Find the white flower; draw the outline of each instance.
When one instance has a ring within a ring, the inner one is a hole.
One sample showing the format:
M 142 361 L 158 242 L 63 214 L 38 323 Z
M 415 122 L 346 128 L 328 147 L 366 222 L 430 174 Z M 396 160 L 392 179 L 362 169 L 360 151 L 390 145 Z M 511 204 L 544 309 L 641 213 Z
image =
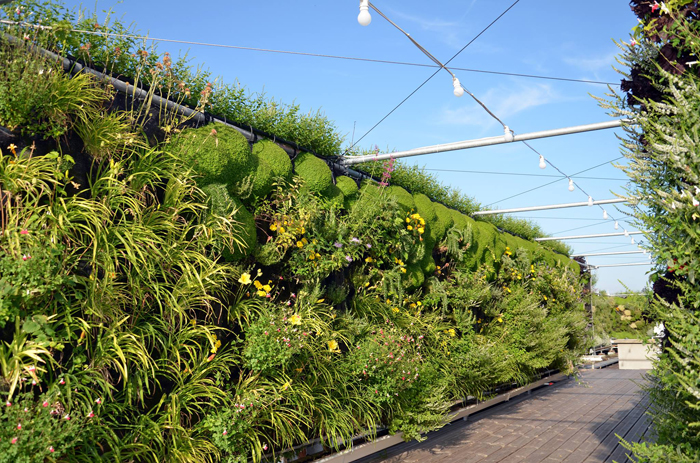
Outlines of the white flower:
M 43 75 L 44 71 L 43 69 L 40 69 L 38 73 L 39 75 Z

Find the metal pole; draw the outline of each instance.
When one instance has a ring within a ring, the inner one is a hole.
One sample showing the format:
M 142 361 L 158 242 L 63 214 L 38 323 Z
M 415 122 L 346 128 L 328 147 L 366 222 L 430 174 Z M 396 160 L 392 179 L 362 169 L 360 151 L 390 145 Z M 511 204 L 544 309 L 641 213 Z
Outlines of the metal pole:
M 451 151 L 486 146 L 530 140 L 591 131 L 620 127 L 623 122 L 631 122 L 626 119 L 624 120 L 617 120 L 543 131 L 522 134 L 511 136 L 503 135 L 478 139 L 428 146 L 405 151 L 373 155 L 353 156 L 347 156 L 343 157 L 341 162 L 346 165 L 351 165 L 370 161 L 392 159 Z
M 543 210 L 565 208 L 579 207 L 595 205 L 612 204 L 626 202 L 630 199 L 610 199 L 606 200 L 594 201 L 590 204 L 587 202 L 568 203 L 543 206 L 537 206 L 518 208 L 498 210 L 480 211 L 473 213 L 472 216 L 483 215 L 488 215 L 508 213 L 523 212 Z M 562 177 L 563 179 L 567 177 Z
M 596 256 L 618 255 L 629 254 L 636 254 L 643 253 L 646 251 L 637 250 L 635 251 L 626 251 L 614 252 L 600 253 L 596 253 L 578 254 L 570 255 L 571 258 L 579 257 Z
M 534 241 L 545 241 L 560 240 L 573 239 L 594 238 L 601 237 L 624 236 L 635 235 L 645 233 L 641 231 L 633 231 L 631 232 L 609 233 L 601 234 L 583 235 L 575 236 L 553 237 L 549 237 L 535 238 Z
M 632 263 L 612 264 L 600 265 L 590 266 L 597 269 L 599 268 L 608 267 L 634 266 L 647 265 L 651 265 L 654 263 L 650 262 L 635 262 L 637 263 Z

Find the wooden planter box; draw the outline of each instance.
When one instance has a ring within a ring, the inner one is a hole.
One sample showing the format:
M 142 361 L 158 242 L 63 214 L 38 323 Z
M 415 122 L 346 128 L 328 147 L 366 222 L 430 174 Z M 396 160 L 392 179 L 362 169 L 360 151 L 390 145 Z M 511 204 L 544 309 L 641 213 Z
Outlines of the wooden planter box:
M 656 345 L 652 343 L 644 343 L 640 340 L 632 339 L 620 339 L 613 341 L 617 346 L 619 361 L 619 369 L 644 370 L 652 369 L 652 360 L 658 359 L 658 349 Z

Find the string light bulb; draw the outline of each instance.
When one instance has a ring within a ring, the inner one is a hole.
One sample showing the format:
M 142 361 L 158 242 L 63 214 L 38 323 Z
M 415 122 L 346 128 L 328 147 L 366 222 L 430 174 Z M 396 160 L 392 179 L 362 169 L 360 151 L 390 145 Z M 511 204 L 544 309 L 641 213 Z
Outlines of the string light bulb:
M 593 199 L 590 195 L 588 198 L 588 206 L 591 207 L 593 206 Z
M 569 183 L 568 190 L 572 192 L 575 188 L 574 187 L 574 183 L 572 179 L 570 177 L 569 179 Z
M 453 77 L 453 84 L 454 90 L 453 92 L 456 97 L 460 97 L 464 95 L 464 90 L 461 85 L 459 80 L 457 77 Z
M 539 167 L 540 169 L 544 169 L 548 166 L 547 165 L 543 156 L 541 154 L 539 157 Z
M 629 233 L 625 228 L 624 230 L 624 235 L 625 237 L 629 237 Z
M 607 220 L 609 217 L 607 212 L 604 208 L 603 213 L 603 218 Z
M 506 142 L 511 142 L 514 140 L 514 136 L 512 132 L 509 128 L 508 126 L 504 126 L 504 138 Z
M 369 0 L 360 0 L 360 12 L 357 19 L 359 24 L 363 26 L 368 26 L 371 22 L 372 18 L 369 12 Z
M 633 236 L 631 239 L 631 244 L 635 244 L 635 241 Z
M 614 228 L 616 230 L 620 229 L 619 228 L 619 226 L 618 221 L 615 221 Z

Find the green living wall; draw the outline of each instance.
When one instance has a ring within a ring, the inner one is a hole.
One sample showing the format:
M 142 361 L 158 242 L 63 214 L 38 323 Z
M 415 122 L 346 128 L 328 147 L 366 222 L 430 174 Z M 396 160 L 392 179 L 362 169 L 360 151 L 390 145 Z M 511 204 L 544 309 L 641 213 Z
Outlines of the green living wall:
M 146 107 L 127 104 L 102 83 L 84 74 L 71 76 L 30 47 L 33 42 L 61 51 L 75 38 L 60 27 L 14 43 L 0 41 L 0 60 L 10 64 L 0 71 L 0 249 L 0 400 L 0 462 L 86 461 L 211 462 L 273 461 L 290 448 L 316 438 L 331 451 L 343 439 L 384 428 L 418 440 L 423 432 L 441 427 L 451 406 L 469 395 L 482 397 L 498 384 L 524 384 L 542 369 L 557 368 L 570 373 L 586 342 L 578 265 L 543 248 L 397 186 L 380 185 L 334 176 L 325 161 L 305 152 L 292 159 L 269 139 L 250 144 L 236 130 L 219 124 L 195 127 L 182 117 L 166 111 L 151 119 Z M 152 75 L 150 90 L 190 86 L 175 79 L 170 57 L 149 55 L 135 64 L 135 75 Z M 212 86 L 204 85 L 197 108 L 210 104 Z M 37 16 L 50 25 L 54 10 L 36 7 Z M 3 32 L 23 37 L 25 30 L 8 28 Z M 185 91 L 172 95 L 177 102 L 186 98 Z M 99 42 L 90 48 L 99 57 Z M 34 2 L 24 2 L 26 15 Z

